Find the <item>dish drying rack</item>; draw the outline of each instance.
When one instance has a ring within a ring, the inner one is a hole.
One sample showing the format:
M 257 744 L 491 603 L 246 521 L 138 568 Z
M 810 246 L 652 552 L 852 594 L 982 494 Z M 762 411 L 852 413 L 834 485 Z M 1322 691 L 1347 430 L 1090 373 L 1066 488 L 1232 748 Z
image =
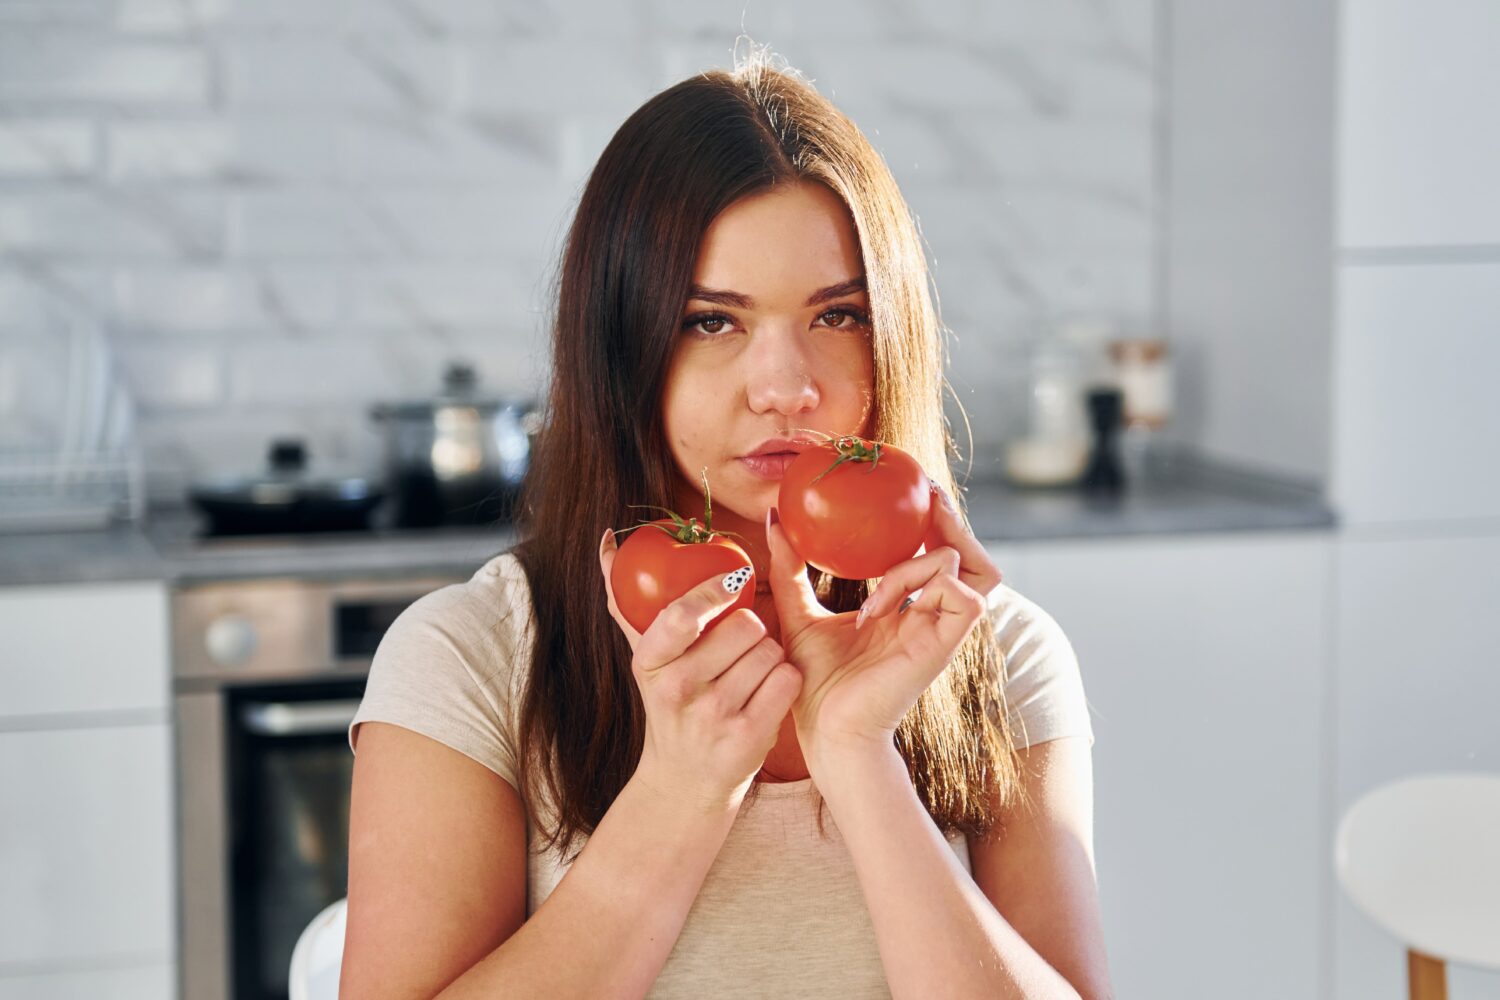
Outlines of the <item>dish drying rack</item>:
M 133 447 L 120 450 L 65 454 L 0 448 L 0 533 L 52 530 L 85 530 L 105 527 L 115 520 L 140 520 L 144 514 L 145 498 L 144 466 L 138 449 Z
M 0 373 L 13 385 L 40 384 L 44 401 L 48 387 L 61 386 L 57 405 L 43 415 L 42 423 L 27 423 L 22 414 L 0 413 L 0 429 L 54 426 L 55 433 L 37 432 L 0 442 L 0 534 L 54 530 L 85 530 L 102 528 L 117 520 L 142 520 L 146 496 L 144 462 L 136 431 L 136 407 L 106 337 L 97 325 L 68 323 L 33 338 L 27 349 L 0 353 Z

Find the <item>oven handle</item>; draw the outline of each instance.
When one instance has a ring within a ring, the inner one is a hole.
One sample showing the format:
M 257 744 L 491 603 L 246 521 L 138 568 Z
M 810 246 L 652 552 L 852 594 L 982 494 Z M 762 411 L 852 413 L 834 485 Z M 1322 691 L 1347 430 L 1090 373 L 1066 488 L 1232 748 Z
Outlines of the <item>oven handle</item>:
M 259 736 L 278 737 L 333 734 L 344 732 L 352 721 L 360 703 L 360 699 L 342 699 L 338 700 L 285 703 L 247 703 L 242 708 L 242 722 L 249 731 Z

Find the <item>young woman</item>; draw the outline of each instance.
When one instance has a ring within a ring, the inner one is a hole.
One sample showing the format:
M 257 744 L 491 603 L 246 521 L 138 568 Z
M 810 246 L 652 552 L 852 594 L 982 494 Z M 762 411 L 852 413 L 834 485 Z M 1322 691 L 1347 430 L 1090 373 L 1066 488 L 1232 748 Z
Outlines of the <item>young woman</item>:
M 1109 997 L 1094 873 L 1089 715 L 1072 647 L 1049 614 L 1006 585 L 951 498 L 953 444 L 942 415 L 943 349 L 917 230 L 886 166 L 861 133 L 800 76 L 755 47 L 732 71 L 705 72 L 656 95 L 622 124 L 582 192 L 558 274 L 547 416 L 517 518 L 518 542 L 463 583 L 432 592 L 401 614 L 380 644 L 349 739 L 358 752 L 352 796 L 348 920 L 342 975 L 343 997 Z M 922 551 L 876 580 L 835 580 L 805 566 L 776 521 L 777 473 L 744 459 L 763 445 L 794 450 L 820 432 L 885 440 L 915 455 L 933 481 L 935 522 Z M 759 582 L 753 605 L 702 631 L 738 595 L 720 578 L 703 581 L 638 634 L 618 612 L 608 581 L 619 530 L 641 521 L 640 503 L 701 516 L 706 468 L 716 526 L 744 538 Z

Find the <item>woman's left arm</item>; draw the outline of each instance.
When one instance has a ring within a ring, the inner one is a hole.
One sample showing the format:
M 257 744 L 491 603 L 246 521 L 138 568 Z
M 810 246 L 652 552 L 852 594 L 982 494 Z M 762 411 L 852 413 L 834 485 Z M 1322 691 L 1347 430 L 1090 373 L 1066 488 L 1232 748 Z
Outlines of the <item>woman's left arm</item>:
M 971 879 L 924 808 L 895 746 L 853 748 L 821 757 L 812 777 L 828 804 L 849 851 L 870 912 L 892 997 L 1080 998 L 1094 1000 L 1111 997 L 1098 908 L 1092 852 L 1091 754 L 1086 737 L 1058 739 L 1021 750 L 1024 783 L 1032 806 L 1003 816 L 1003 831 L 988 841 L 970 840 Z

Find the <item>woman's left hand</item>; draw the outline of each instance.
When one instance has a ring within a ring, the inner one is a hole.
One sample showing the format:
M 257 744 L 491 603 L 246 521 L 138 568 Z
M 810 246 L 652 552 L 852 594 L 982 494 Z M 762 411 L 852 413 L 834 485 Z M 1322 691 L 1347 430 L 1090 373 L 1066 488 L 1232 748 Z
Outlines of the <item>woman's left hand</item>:
M 792 710 L 802 753 L 811 771 L 831 753 L 891 745 L 895 729 L 919 697 L 940 674 L 983 613 L 987 594 L 1001 582 L 1002 574 L 967 527 L 942 490 L 933 485 L 933 516 L 923 553 L 895 565 L 882 578 L 866 603 L 862 627 L 857 628 L 855 612 L 834 613 L 821 606 L 807 577 L 805 561 L 792 548 L 779 522 L 766 527 L 771 559 L 769 575 L 786 658 L 803 672 L 803 686 Z M 920 590 L 913 603 L 902 610 L 903 599 Z

